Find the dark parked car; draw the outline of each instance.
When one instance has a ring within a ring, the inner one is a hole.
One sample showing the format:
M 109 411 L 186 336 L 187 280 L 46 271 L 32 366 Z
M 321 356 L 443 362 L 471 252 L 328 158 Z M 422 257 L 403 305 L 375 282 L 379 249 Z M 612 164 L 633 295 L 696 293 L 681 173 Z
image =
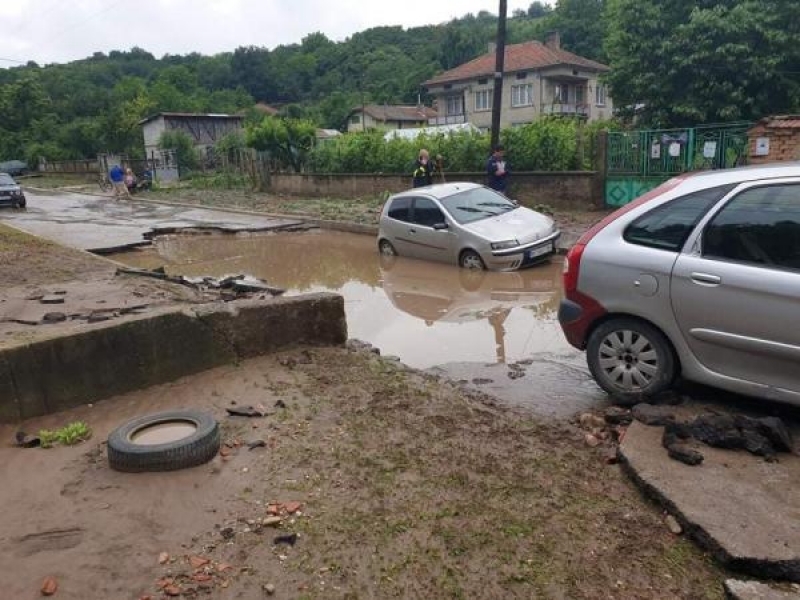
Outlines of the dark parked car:
M 20 185 L 9 175 L 5 173 L 0 173 L 0 206 L 7 206 L 23 208 L 26 206 L 26 199 Z
M 569 343 L 586 351 L 589 368 L 599 385 L 612 394 L 632 398 L 654 395 L 671 385 L 676 376 L 738 393 L 800 405 L 800 330 L 797 326 L 800 295 L 800 163 L 785 163 L 678 176 L 619 210 L 589 230 L 567 254 L 564 272 L 565 296 L 558 317 Z

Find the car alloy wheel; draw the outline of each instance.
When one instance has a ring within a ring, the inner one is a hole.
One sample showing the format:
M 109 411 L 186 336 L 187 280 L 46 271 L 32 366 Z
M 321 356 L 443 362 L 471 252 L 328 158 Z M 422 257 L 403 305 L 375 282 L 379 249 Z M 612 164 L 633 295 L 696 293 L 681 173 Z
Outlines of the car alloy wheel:
M 591 373 L 599 385 L 608 393 L 627 399 L 651 396 L 657 394 L 670 386 L 676 374 L 675 361 L 671 348 L 662 333 L 652 326 L 634 319 L 620 318 L 601 324 L 590 336 L 587 346 L 587 360 Z
M 471 269 L 484 270 L 485 266 L 482 259 L 476 252 L 469 250 L 462 252 L 459 263 L 462 268 Z

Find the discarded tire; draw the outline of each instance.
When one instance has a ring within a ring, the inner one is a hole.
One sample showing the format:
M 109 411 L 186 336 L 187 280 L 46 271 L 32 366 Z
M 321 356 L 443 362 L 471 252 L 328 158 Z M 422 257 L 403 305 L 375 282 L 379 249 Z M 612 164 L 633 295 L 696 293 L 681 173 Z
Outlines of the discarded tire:
M 208 462 L 218 453 L 220 446 L 220 433 L 218 423 L 210 414 L 194 410 L 180 410 L 160 413 L 136 418 L 120 426 L 109 435 L 107 447 L 109 464 L 113 469 L 125 472 L 168 471 L 192 467 Z

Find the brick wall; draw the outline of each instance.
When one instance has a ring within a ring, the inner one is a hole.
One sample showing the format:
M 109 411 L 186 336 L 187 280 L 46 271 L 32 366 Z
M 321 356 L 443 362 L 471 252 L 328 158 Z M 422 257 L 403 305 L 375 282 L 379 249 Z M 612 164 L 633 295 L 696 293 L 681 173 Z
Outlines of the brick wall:
M 603 206 L 603 185 L 596 172 L 521 172 L 513 174 L 510 184 L 509 195 L 524 205 L 531 206 L 546 204 L 553 208 L 570 209 L 590 209 Z M 406 175 L 360 174 L 307 174 L 273 173 L 270 179 L 270 191 L 274 193 L 302 196 L 321 197 L 366 197 L 379 195 L 385 192 L 395 193 L 409 189 L 412 179 Z M 445 175 L 447 182 L 464 181 L 486 183 L 486 176 L 482 173 L 449 173 Z
M 749 141 L 749 164 L 759 164 L 780 161 L 791 161 L 800 160 L 800 128 L 772 127 L 763 124 L 759 124 L 750 129 L 748 133 Z M 757 138 L 769 138 L 769 154 L 759 157 L 756 153 Z

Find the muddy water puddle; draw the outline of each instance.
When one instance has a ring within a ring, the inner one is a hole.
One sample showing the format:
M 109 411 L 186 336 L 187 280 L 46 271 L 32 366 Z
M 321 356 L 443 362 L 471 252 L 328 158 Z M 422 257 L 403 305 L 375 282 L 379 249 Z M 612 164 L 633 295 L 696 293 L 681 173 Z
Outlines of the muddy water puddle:
M 164 267 L 169 274 L 193 276 L 247 273 L 286 289 L 288 294 L 328 291 L 341 294 L 345 300 L 349 336 L 371 342 L 385 354 L 399 356 L 407 364 L 420 368 L 451 362 L 515 362 L 536 354 L 569 350 L 555 319 L 561 292 L 561 260 L 518 272 L 502 273 L 465 271 L 454 266 L 402 258 L 386 260 L 378 255 L 373 236 L 323 231 L 288 234 L 172 236 L 158 238 L 151 248 L 111 256 L 114 260 L 140 268 Z
M 186 421 L 171 421 L 169 422 L 159 423 L 136 431 L 130 438 L 133 443 L 139 445 L 155 445 L 173 442 L 186 438 L 194 434 L 197 430 L 196 424 Z

